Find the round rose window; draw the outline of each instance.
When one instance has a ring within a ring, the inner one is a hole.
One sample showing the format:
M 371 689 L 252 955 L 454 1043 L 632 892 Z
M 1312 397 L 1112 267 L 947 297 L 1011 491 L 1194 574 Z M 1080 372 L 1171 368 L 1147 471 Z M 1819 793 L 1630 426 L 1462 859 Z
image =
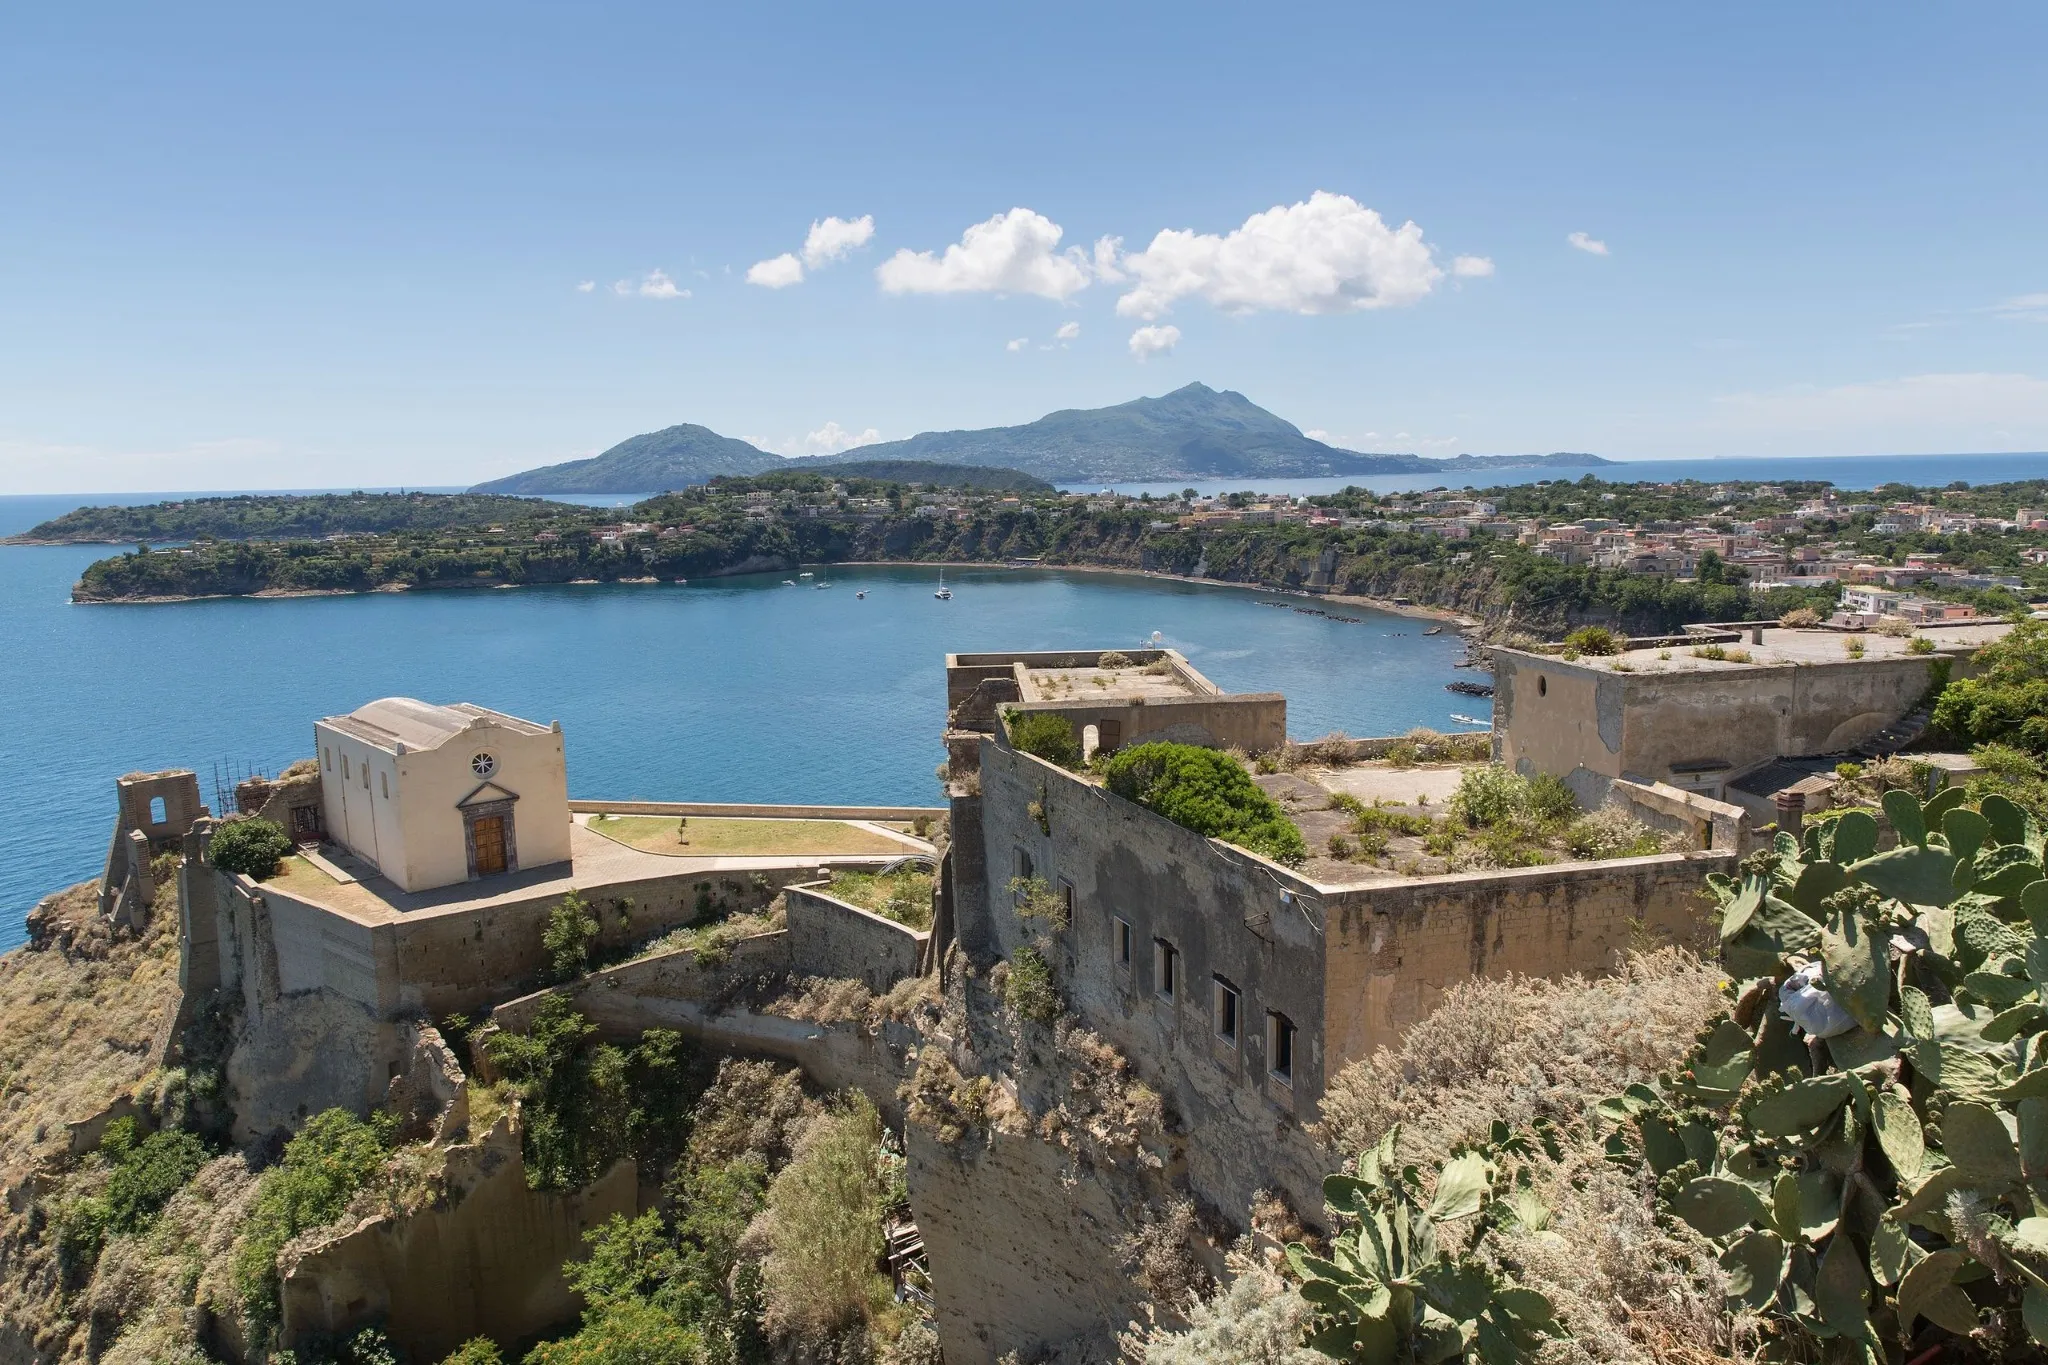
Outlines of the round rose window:
M 473 773 L 480 778 L 488 779 L 495 773 L 496 765 L 496 758 L 488 752 L 480 752 L 472 757 L 471 766 Z

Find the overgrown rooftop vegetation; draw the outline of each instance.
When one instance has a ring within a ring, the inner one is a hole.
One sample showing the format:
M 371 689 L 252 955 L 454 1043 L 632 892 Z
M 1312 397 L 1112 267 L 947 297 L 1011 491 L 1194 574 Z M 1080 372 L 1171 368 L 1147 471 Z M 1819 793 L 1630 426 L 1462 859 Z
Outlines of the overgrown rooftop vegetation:
M 1308 856 L 1301 832 L 1283 810 L 1252 781 L 1242 762 L 1220 751 L 1186 744 L 1144 743 L 1117 751 L 1099 766 L 1109 790 L 1197 833 L 1228 842 L 1283 863 L 1298 864 Z
M 1341 884 L 1365 877 L 1418 876 L 1649 855 L 1668 851 L 1666 839 L 1615 807 L 1586 812 L 1565 785 L 1551 777 L 1526 778 L 1495 764 L 1468 761 L 1425 762 L 1418 755 L 1469 754 L 1475 748 L 1462 738 L 1419 732 L 1377 759 L 1351 761 L 1339 742 L 1297 747 L 1255 779 L 1301 828 L 1310 860 L 1304 869 L 1319 880 Z M 1321 752 L 1322 763 L 1304 756 Z
M 935 879 L 931 868 L 910 863 L 890 872 L 858 872 L 841 869 L 836 871 L 825 889 L 831 895 L 916 930 L 929 930 L 932 925 L 932 901 Z

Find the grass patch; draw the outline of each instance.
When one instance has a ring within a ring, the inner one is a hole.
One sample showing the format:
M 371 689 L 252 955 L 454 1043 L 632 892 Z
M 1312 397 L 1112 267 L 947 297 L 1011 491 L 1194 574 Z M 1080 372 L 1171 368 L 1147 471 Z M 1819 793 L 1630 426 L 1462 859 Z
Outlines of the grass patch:
M 339 884 L 330 875 L 299 855 L 292 855 L 280 860 L 276 873 L 265 880 L 266 886 L 294 896 L 309 898 L 317 898 L 330 895 Z
M 635 815 L 596 815 L 588 823 L 588 829 L 641 851 L 672 856 L 714 856 L 849 855 L 901 853 L 910 851 L 901 842 L 845 821 L 732 817 L 683 817 Z
M 828 894 L 916 930 L 926 930 L 931 927 L 934 877 L 930 870 L 913 864 L 889 873 L 836 872 L 826 890 Z

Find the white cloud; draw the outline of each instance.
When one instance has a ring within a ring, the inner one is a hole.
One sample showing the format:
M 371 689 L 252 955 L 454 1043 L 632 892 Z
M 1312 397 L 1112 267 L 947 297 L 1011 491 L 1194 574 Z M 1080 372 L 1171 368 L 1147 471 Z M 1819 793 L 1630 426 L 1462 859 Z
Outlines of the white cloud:
M 1123 238 L 1114 236 L 1103 236 L 1093 245 L 1092 270 L 1097 279 L 1106 284 L 1121 284 L 1128 278 L 1117 265 L 1121 253 Z
M 1593 255 L 1606 256 L 1610 254 L 1609 247 L 1604 241 L 1591 237 L 1588 233 L 1581 231 L 1573 231 L 1566 239 L 1570 245 L 1579 250 Z
M 771 289 L 779 289 L 800 283 L 804 276 L 803 265 L 793 253 L 784 253 L 778 256 L 755 263 L 746 273 L 746 282 Z
M 1057 251 L 1064 229 L 1039 213 L 1020 207 L 968 227 L 959 242 L 945 248 L 943 255 L 901 249 L 875 270 L 880 286 L 888 293 L 946 293 L 985 292 L 1033 295 L 1062 301 L 1088 286 L 1090 275 L 1089 259 L 1077 249 Z
M 830 216 L 812 222 L 799 255 L 788 252 L 758 262 L 749 268 L 745 277 L 748 283 L 772 289 L 781 289 L 803 282 L 806 267 L 814 271 L 843 258 L 872 239 L 874 232 L 873 215 L 864 215 L 857 219 L 848 220 Z
M 1481 256 L 1461 255 L 1453 259 L 1451 270 L 1454 276 L 1469 278 L 1481 278 L 1495 275 L 1495 264 L 1490 258 Z
M 1028 346 L 1028 337 L 1018 337 L 1005 342 L 1005 350 L 1012 353 L 1020 352 Z
M 1334 441 L 1331 433 L 1322 429 L 1310 429 L 1302 433 L 1310 439 L 1328 444 Z
M 669 276 L 662 270 L 656 269 L 647 273 L 636 286 L 632 281 L 622 279 L 613 283 L 613 292 L 622 297 L 637 295 L 658 300 L 670 300 L 691 297 L 691 290 L 677 288 Z
M 2034 293 L 2011 297 L 1992 306 L 1990 311 L 2002 317 L 2024 320 L 2048 322 L 2048 293 Z
M 1081 330 L 1081 325 L 1076 321 L 1070 321 L 1063 324 L 1055 331 L 1055 339 L 1062 342 L 1070 342 L 1079 337 Z
M 872 215 L 865 215 L 852 221 L 830 216 L 813 222 L 802 249 L 803 263 L 814 270 L 845 257 L 854 250 L 867 244 L 874 236 L 874 220 Z
M 834 454 L 847 450 L 879 442 L 882 438 L 878 430 L 871 427 L 856 433 L 843 428 L 837 421 L 828 420 L 820 429 L 808 433 L 802 438 L 801 452 L 805 454 Z
M 593 292 L 595 288 L 595 281 L 589 280 L 578 282 L 576 288 L 578 292 L 589 293 Z
M 1730 394 L 1715 400 L 1714 430 L 1744 436 L 1745 446 L 1763 453 L 1890 453 L 1895 452 L 2033 450 L 2048 448 L 2048 379 L 2017 373 L 1962 372 L 1924 374 L 1835 386 L 1799 385 L 1765 391 Z
M 1412 304 L 1427 295 L 1443 275 L 1418 225 L 1411 222 L 1389 229 L 1378 213 L 1345 196 L 1318 190 L 1306 201 L 1253 214 L 1241 227 L 1223 236 L 1183 230 L 1162 230 L 1143 251 L 1123 256 L 1118 263 L 1138 284 L 1117 301 L 1118 314 L 1150 320 L 1165 314 L 1182 297 L 1197 296 L 1233 314 L 1267 310 L 1315 314 L 1339 313 Z
M 1128 345 L 1133 356 L 1142 363 L 1154 355 L 1170 353 L 1181 338 L 1180 330 L 1173 325 L 1160 326 L 1148 325 L 1139 328 L 1130 335 Z

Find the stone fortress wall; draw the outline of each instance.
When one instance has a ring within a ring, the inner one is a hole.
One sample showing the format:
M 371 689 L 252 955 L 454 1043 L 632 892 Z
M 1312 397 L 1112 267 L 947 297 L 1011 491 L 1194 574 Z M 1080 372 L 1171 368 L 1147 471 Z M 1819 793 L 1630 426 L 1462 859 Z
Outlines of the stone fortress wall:
M 690 949 L 652 952 L 541 991 L 541 930 L 560 888 L 365 923 L 273 884 L 213 872 L 203 818 L 186 833 L 180 966 L 189 1014 L 212 994 L 235 1002 L 239 1037 L 229 1079 L 239 1098 L 238 1137 L 265 1137 L 332 1103 L 360 1110 L 383 1102 L 414 1065 L 419 1020 L 459 1010 L 517 1030 L 549 994 L 567 995 L 606 1037 L 670 1027 L 712 1050 L 790 1059 L 823 1086 L 860 1088 L 900 1122 L 899 1090 L 923 1048 L 946 1047 L 963 1067 L 975 1062 L 963 1039 L 920 1035 L 902 1025 L 822 1025 L 765 1008 L 759 985 L 804 976 L 857 977 L 873 992 L 962 965 L 980 977 L 1044 930 L 1016 914 L 1014 877 L 1040 878 L 1073 908 L 1054 963 L 1073 1023 L 1099 1034 L 1164 1101 L 1171 1129 L 1156 1152 L 1082 1156 L 1038 1134 L 994 1131 L 948 1146 L 914 1125 L 906 1135 L 913 1209 L 933 1255 L 938 1314 L 949 1360 L 961 1365 L 1121 1326 L 1132 1305 L 1114 1245 L 1163 1189 L 1185 1193 L 1214 1221 L 1241 1230 L 1254 1195 L 1273 1189 L 1312 1225 L 1321 1218 L 1320 1180 L 1335 1160 L 1312 1131 L 1326 1081 L 1424 1016 L 1446 988 L 1477 975 L 1606 971 L 1634 943 L 1694 936 L 1705 874 L 1730 869 L 1750 836 L 1742 810 L 1672 786 L 1610 774 L 1607 795 L 1681 840 L 1683 851 L 1650 858 L 1330 886 L 1179 826 L 1007 744 L 1001 710 L 1055 709 L 1132 743 L 1151 719 L 1183 705 L 1210 744 L 1262 749 L 1284 741 L 1284 698 L 1225 696 L 1168 652 L 1130 651 L 1134 663 L 1166 659 L 1181 697 L 1028 699 L 1032 670 L 1093 668 L 1100 652 L 948 656 L 949 845 L 938 865 L 934 930 L 920 934 L 830 896 L 810 859 L 783 868 L 652 877 L 582 888 L 601 925 L 599 952 L 619 953 L 699 917 L 705 903 L 745 911 L 783 894 L 787 928 L 738 941 L 709 957 Z M 359 1301 L 399 1314 L 394 1278 L 417 1277 L 449 1302 L 476 1299 L 491 1242 L 530 1224 L 548 1247 L 609 1204 L 588 1190 L 589 1208 L 541 1210 L 479 1201 L 475 1224 L 373 1230 L 308 1262 L 295 1298 L 309 1324 L 354 1322 Z M 652 814 L 794 814 L 792 808 L 578 802 L 577 807 Z M 1581 707 L 1554 722 L 1600 730 L 1599 679 L 1587 679 Z M 934 812 L 872 806 L 800 813 L 889 820 Z M 1292 1064 L 1279 1075 L 1271 1018 L 1291 1028 Z M 1528 728 L 1510 687 L 1499 725 Z M 1234 1002 L 1234 1032 L 1218 1014 L 1226 990 Z M 416 1269 L 423 1254 L 450 1260 L 431 1274 Z M 497 1189 L 496 1167 L 474 1189 Z

